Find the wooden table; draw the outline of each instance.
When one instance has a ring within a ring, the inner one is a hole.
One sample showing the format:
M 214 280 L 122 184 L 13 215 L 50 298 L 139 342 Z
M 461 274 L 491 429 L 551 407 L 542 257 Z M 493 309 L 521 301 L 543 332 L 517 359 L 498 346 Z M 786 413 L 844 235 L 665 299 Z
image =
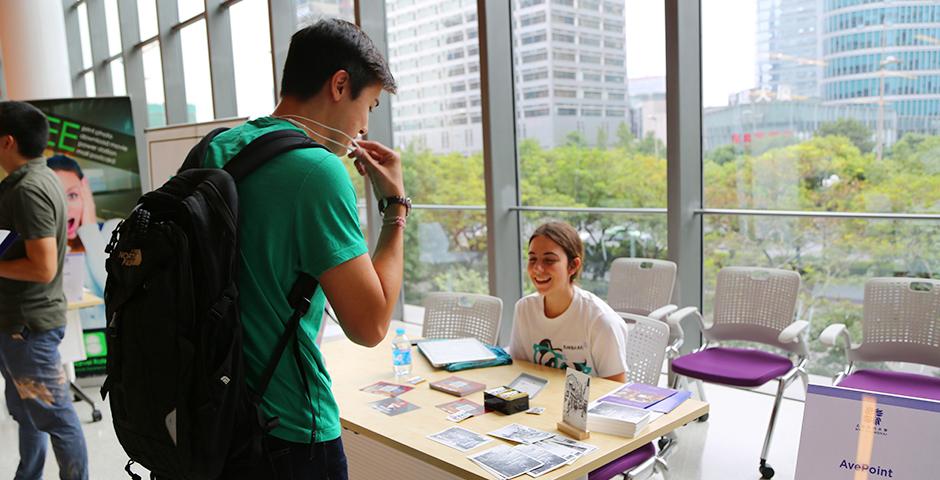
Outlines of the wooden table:
M 76 378 L 74 364 L 87 359 L 83 330 L 81 320 L 80 310 L 104 304 L 102 299 L 84 290 L 82 300 L 67 303 L 67 322 L 64 336 L 59 348 L 60 356 L 65 367 L 72 391 L 83 401 L 89 404 L 92 409 L 92 422 L 101 421 L 102 415 L 93 399 L 78 387 L 75 382 Z
M 364 387 L 380 380 L 396 382 L 392 371 L 390 335 L 383 344 L 371 349 L 359 346 L 344 338 L 324 343 L 321 348 L 333 381 L 332 389 L 339 405 L 345 440 L 351 434 L 356 434 L 418 461 L 431 465 L 441 478 L 490 479 L 494 477 L 468 459 L 468 455 L 508 443 L 497 438 L 468 452 L 462 452 L 431 440 L 427 436 L 458 424 L 446 420 L 446 413 L 434 407 L 459 398 L 429 388 L 428 383 L 454 375 L 485 384 L 489 388 L 508 384 L 521 373 L 526 372 L 549 380 L 548 384 L 529 405 L 546 408 L 542 415 L 518 414 L 507 416 L 493 412 L 465 420 L 458 425 L 483 435 L 511 423 L 517 423 L 558 434 L 556 424 L 561 418 L 562 400 L 565 377 L 564 371 L 521 362 L 506 366 L 469 370 L 453 374 L 444 370 L 435 370 L 417 350 L 413 351 L 413 375 L 420 375 L 428 380 L 411 391 L 403 394 L 399 398 L 418 405 L 419 409 L 392 417 L 373 409 L 369 404 L 385 397 L 360 391 Z M 652 422 L 636 438 L 626 438 L 593 432 L 586 442 L 599 448 L 594 452 L 577 460 L 574 464 L 562 467 L 538 478 L 548 480 L 586 477 L 588 473 L 663 435 L 709 412 L 709 404 L 690 398 L 674 410 Z M 593 400 L 616 388 L 620 383 L 592 377 L 590 396 Z M 381 456 L 378 448 L 356 456 L 347 445 L 351 479 L 359 463 L 368 463 L 372 456 Z M 464 397 L 483 405 L 483 392 Z M 430 479 L 412 470 L 408 478 Z

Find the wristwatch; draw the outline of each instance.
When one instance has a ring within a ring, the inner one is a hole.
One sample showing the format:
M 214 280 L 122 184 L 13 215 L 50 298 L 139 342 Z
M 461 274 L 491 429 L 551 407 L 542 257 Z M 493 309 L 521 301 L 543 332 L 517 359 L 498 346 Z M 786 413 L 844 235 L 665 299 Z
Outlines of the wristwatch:
M 379 200 L 378 204 L 378 208 L 380 213 L 384 214 L 389 205 L 394 204 L 399 204 L 404 206 L 406 210 L 406 217 L 409 215 L 412 208 L 412 202 L 410 198 L 401 196 L 390 196 Z

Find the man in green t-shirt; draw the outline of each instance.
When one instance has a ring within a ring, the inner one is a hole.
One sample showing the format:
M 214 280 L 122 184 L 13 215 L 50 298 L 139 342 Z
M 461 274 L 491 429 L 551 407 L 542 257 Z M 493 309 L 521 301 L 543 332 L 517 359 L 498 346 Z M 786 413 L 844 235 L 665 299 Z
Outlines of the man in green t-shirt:
M 403 230 L 410 203 L 404 193 L 399 154 L 377 142 L 352 140 L 354 136 L 368 132 L 368 117 L 383 90 L 394 93 L 396 86 L 385 60 L 362 30 L 348 22 L 330 18 L 293 34 L 283 73 L 280 102 L 271 116 L 258 118 L 216 136 L 207 151 L 206 166 L 221 167 L 253 139 L 277 129 L 296 129 L 327 148 L 298 149 L 275 157 L 239 183 L 239 234 L 240 258 L 238 287 L 248 385 L 255 386 L 292 311 L 286 295 L 301 272 L 317 277 L 320 286 L 297 333 L 302 361 L 289 354 L 282 356 L 261 404 L 265 417 L 279 416 L 280 423 L 264 440 L 269 461 L 253 470 L 232 467 L 223 478 L 343 479 L 347 477 L 338 407 L 331 391 L 331 380 L 315 342 L 326 300 L 330 302 L 346 335 L 354 342 L 372 348 L 384 339 L 402 282 L 403 258 Z M 355 161 L 358 172 L 369 178 L 385 217 L 372 259 L 360 229 L 355 190 L 342 161 Z
M 15 234 L 15 239 L 0 255 L 0 373 L 4 377 L 7 408 L 19 426 L 19 445 L 20 459 L 15 478 L 33 480 L 42 478 L 47 445 L 51 439 L 62 479 L 86 480 L 88 476 L 87 451 L 81 425 L 72 404 L 69 384 L 57 349 L 65 334 L 66 302 L 62 282 L 62 270 L 66 248 L 66 200 L 58 179 L 41 156 L 49 137 L 49 124 L 42 112 L 25 102 L 0 102 L 0 166 L 7 175 L 0 183 L 0 228 L 8 239 Z M 0 472 L 0 476 L 9 477 L 8 473 Z

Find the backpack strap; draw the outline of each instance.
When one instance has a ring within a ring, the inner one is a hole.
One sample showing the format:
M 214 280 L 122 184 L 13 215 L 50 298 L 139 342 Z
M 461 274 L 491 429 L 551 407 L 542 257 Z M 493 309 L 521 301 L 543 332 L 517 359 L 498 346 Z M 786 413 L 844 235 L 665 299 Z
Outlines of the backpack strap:
M 260 409 L 260 404 L 263 397 L 275 372 L 277 366 L 289 342 L 293 339 L 294 358 L 300 373 L 308 403 L 310 402 L 309 384 L 300 354 L 298 341 L 296 335 L 301 318 L 308 312 L 314 294 L 318 286 L 317 280 L 308 274 L 302 273 L 295 282 L 288 296 L 289 305 L 295 310 L 285 326 L 285 330 L 279 338 L 275 348 L 265 367 L 256 389 L 250 391 L 250 398 L 253 404 Z M 277 426 L 279 420 L 275 417 L 266 421 L 268 431 Z M 315 437 L 316 415 L 312 411 L 313 425 L 311 440 L 311 445 Z
M 229 129 L 223 127 L 221 128 L 217 128 L 211 131 L 205 136 L 189 151 L 186 158 L 178 171 L 179 174 L 184 171 L 203 167 L 203 163 L 206 157 L 209 145 L 214 138 L 219 134 Z
M 247 145 L 237 154 L 225 164 L 224 168 L 233 178 L 237 182 L 246 177 L 270 159 L 278 155 L 292 150 L 304 148 L 327 148 L 312 140 L 305 134 L 299 131 L 291 129 L 280 129 L 265 134 L 255 139 Z

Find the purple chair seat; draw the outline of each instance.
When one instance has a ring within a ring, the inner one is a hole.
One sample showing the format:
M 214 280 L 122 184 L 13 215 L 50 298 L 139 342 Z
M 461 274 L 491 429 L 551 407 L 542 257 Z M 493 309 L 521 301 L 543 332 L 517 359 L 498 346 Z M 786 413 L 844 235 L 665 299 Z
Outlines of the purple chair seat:
M 600 468 L 589 473 L 588 480 L 608 480 L 616 476 L 636 467 L 654 456 L 656 451 L 653 443 L 649 443 L 607 464 Z
M 927 399 L 940 400 L 940 378 L 910 373 L 873 370 L 859 370 L 844 378 L 837 386 L 844 387 Z
M 672 367 L 675 373 L 689 377 L 703 380 L 708 382 L 745 387 L 753 387 L 761 385 L 788 372 L 793 366 L 792 362 L 786 357 L 768 352 L 758 350 L 726 347 L 714 347 L 698 352 L 682 356 L 673 360 Z

